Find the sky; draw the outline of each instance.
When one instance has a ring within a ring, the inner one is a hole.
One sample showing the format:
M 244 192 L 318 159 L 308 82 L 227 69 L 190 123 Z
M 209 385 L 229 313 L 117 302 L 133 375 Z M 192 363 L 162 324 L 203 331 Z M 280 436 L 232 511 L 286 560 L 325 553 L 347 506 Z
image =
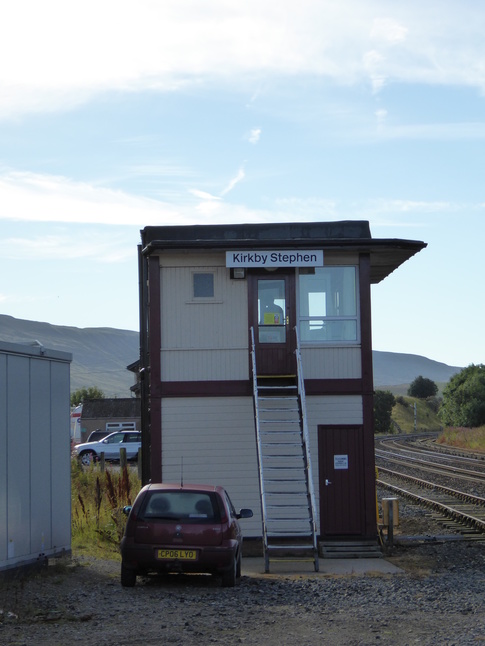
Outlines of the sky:
M 141 229 L 148 225 L 368 220 L 373 237 L 426 241 L 428 246 L 372 289 L 373 349 L 416 354 L 454 366 L 485 363 L 485 261 L 485 4 L 474 0 L 264 0 L 131 0 L 17 0 L 0 5 L 0 313 L 18 318 L 76 327 L 111 327 L 138 331 L 138 250 Z

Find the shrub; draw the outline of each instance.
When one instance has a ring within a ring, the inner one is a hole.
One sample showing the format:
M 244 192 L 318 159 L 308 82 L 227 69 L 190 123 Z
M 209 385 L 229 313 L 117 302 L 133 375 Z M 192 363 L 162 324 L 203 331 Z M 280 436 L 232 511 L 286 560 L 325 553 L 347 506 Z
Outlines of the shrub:
M 477 365 L 472 364 L 452 377 L 443 392 L 443 404 L 440 410 L 440 417 L 445 425 L 457 427 L 479 427 L 485 424 L 485 365 L 481 364 Z
M 418 376 L 410 385 L 408 391 L 408 396 L 415 397 L 421 399 L 426 399 L 426 398 L 435 396 L 438 392 L 438 388 L 435 382 L 430 379 L 420 376 Z
M 392 409 L 396 401 L 394 395 L 389 391 L 376 390 L 374 394 L 374 433 L 388 433 L 392 432 L 391 423 L 391 417 Z
M 435 396 L 426 398 L 426 402 L 429 407 L 434 413 L 438 413 L 442 403 L 442 398 L 441 398 Z
M 93 553 L 103 550 L 117 555 L 119 542 L 123 534 L 126 520 L 122 510 L 125 505 L 131 505 L 141 486 L 137 471 L 126 466 L 113 468 L 108 466 L 103 473 L 98 465 L 92 465 L 86 469 L 82 467 L 77 459 L 73 459 L 71 464 L 72 518 L 72 539 L 73 547 Z

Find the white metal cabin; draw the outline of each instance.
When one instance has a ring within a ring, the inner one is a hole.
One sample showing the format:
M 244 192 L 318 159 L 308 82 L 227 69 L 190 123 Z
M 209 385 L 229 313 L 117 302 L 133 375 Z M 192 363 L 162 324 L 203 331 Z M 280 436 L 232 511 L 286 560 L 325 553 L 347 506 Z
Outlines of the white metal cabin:
M 246 537 L 262 537 L 260 465 L 256 435 L 258 404 L 254 384 L 284 386 L 296 376 L 298 355 L 302 370 L 316 512 L 316 530 L 321 540 L 376 540 L 376 519 L 370 288 L 427 245 L 418 241 L 371 238 L 368 222 L 347 221 L 310 223 L 146 227 L 141 233 L 139 252 L 141 345 L 141 384 L 144 481 L 220 483 L 228 489 L 236 507 L 252 507 L 256 516 L 243 524 Z M 257 378 L 253 379 L 252 336 Z M 284 484 L 279 491 L 286 497 Z
M 70 553 L 71 547 L 70 416 L 70 370 L 71 354 L 47 349 L 39 344 L 25 345 L 0 342 L 0 571 L 40 562 L 52 557 Z

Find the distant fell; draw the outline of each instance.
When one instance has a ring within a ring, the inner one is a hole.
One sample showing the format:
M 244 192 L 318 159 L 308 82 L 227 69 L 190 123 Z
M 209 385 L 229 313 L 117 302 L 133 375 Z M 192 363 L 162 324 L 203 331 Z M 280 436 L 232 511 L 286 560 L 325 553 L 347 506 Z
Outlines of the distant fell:
M 0 340 L 12 343 L 29 344 L 37 341 L 49 349 L 59 350 L 71 353 L 74 357 L 71 366 L 71 391 L 84 387 L 96 386 L 102 390 L 106 397 L 130 397 L 130 387 L 136 382 L 133 373 L 127 370 L 127 366 L 139 358 L 139 337 L 138 332 L 109 328 L 81 328 L 53 325 L 48 323 L 17 319 L 10 316 L 0 315 Z
M 69 352 L 74 356 L 71 366 L 71 391 L 83 387 L 98 386 L 107 397 L 130 397 L 130 387 L 135 381 L 133 373 L 127 370 L 127 366 L 139 359 L 139 332 L 112 328 L 80 328 L 54 325 L 47 323 L 18 319 L 5 315 L 0 315 L 0 340 L 12 343 L 31 344 L 37 341 L 47 348 Z M 462 369 L 434 361 L 420 355 L 373 351 L 375 388 L 409 385 L 418 375 L 428 378 L 439 384 L 448 382 L 451 377 Z
M 410 384 L 416 377 L 421 376 L 432 380 L 437 383 L 446 383 L 455 374 L 459 372 L 462 368 L 449 365 L 435 361 L 419 355 L 378 351 L 373 351 L 374 385 L 377 389 L 383 386 L 393 386 L 405 384 Z

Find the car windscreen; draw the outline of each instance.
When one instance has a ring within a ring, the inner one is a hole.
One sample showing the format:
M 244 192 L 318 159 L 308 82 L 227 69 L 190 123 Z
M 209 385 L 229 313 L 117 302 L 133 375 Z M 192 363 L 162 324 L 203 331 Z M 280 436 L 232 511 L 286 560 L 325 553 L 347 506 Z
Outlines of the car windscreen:
M 220 522 L 221 516 L 217 496 L 216 494 L 211 493 L 188 491 L 164 491 L 162 492 L 151 492 L 147 496 L 141 511 L 141 516 L 147 520 L 153 518 L 153 519 L 176 520 L 186 523 L 201 523 Z

